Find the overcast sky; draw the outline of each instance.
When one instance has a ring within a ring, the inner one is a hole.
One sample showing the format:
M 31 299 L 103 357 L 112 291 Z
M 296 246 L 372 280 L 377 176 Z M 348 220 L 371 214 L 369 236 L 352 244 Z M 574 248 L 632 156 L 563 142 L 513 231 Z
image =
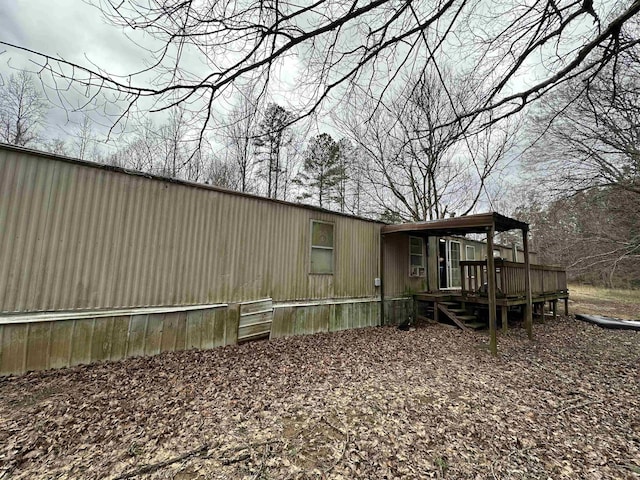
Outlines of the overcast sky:
M 53 2 L 45 0 L 0 0 L 0 35 L 3 41 L 16 44 L 37 51 L 64 58 L 85 65 L 89 60 L 116 73 L 125 73 L 135 68 L 145 51 L 126 38 L 121 29 L 108 24 L 102 19 L 99 11 L 79 0 L 57 0 Z M 47 137 L 65 137 L 66 132 L 72 131 L 81 120 L 81 116 L 73 114 L 73 109 L 83 103 L 83 95 L 68 95 L 69 107 L 66 112 L 63 108 L 52 108 L 48 114 Z M 7 48 L 0 57 L 0 73 L 4 76 L 11 74 L 14 69 L 25 69 L 36 71 L 37 67 L 25 53 Z M 91 116 L 100 123 L 109 124 L 99 115 L 95 112 Z M 54 103 L 59 103 L 52 91 L 46 91 L 47 95 Z M 140 36 L 137 41 L 145 41 Z
M 35 51 L 59 57 L 81 65 L 91 66 L 91 62 L 111 74 L 124 75 L 136 72 L 149 63 L 150 55 L 146 48 L 153 46 L 153 41 L 140 31 L 127 31 L 107 23 L 98 9 L 78 0 L 0 0 L 0 39 Z M 85 98 L 83 90 L 75 94 L 65 94 L 65 100 L 71 104 L 65 109 L 52 107 L 47 118 L 47 138 L 66 137 L 82 120 L 83 116 L 72 111 L 84 103 Z M 295 59 L 287 58 L 280 67 L 280 81 L 272 84 L 271 93 L 274 100 L 284 103 L 296 99 L 289 94 L 294 88 L 297 65 Z M 0 49 L 0 75 L 6 77 L 16 69 L 26 69 L 37 72 L 38 66 L 23 52 L 8 48 Z M 101 108 L 88 113 L 98 128 L 104 134 L 113 122 L 113 118 L 104 117 Z M 206 64 L 194 56 L 193 61 L 187 64 L 196 72 L 206 70 Z M 60 104 L 53 89 L 46 92 L 52 102 Z M 165 113 L 153 116 L 155 123 L 161 123 L 167 118 Z M 225 104 L 218 104 L 217 108 L 225 108 Z M 115 109 L 111 107 L 110 112 L 115 113 Z
M 80 0 L 0 0 L 0 39 L 8 42 L 84 65 L 92 63 L 114 74 L 128 74 L 141 69 L 149 55 L 144 47 L 152 46 L 151 39 L 139 31 L 134 33 L 135 44 L 127 35 L 133 34 L 129 29 L 126 33 L 120 28 L 107 23 L 99 10 Z M 79 94 L 67 96 L 71 104 L 68 109 L 52 108 L 48 114 L 47 138 L 65 137 L 73 133 L 83 115 L 73 114 L 72 109 L 83 104 L 84 96 Z M 271 89 L 272 98 L 286 105 L 294 101 L 300 96 L 300 87 L 296 93 L 296 58 L 287 57 L 280 69 L 280 82 L 275 82 Z M 0 57 L 0 74 L 8 75 L 12 68 L 37 70 L 37 65 L 31 63 L 26 55 L 16 50 L 7 49 Z M 90 114 L 93 121 L 103 124 L 101 132 L 105 133 L 111 124 L 111 119 L 101 116 L 100 112 L 94 112 Z M 331 126 L 321 122 L 312 129 L 336 134 Z M 194 59 L 193 66 L 194 71 L 207 68 L 201 59 Z M 155 118 L 156 124 L 161 123 L 164 117 Z M 292 90 L 297 94 L 291 95 Z
M 154 45 L 153 41 L 139 30 L 126 32 L 104 21 L 101 11 L 80 0 L 0 0 L 0 39 L 36 51 L 63 58 L 69 61 L 88 66 L 92 64 L 113 74 L 132 74 L 146 65 L 149 59 L 149 52 L 143 48 Z M 283 59 L 279 69 L 279 81 L 273 82 L 270 88 L 271 98 L 288 107 L 305 96 L 301 83 L 312 83 L 314 79 L 304 78 L 298 81 L 297 72 L 303 70 L 294 55 Z M 83 104 L 86 91 L 65 96 L 70 104 L 67 109 L 52 109 L 48 115 L 48 137 L 64 136 L 66 132 L 72 131 L 83 116 L 73 114 L 73 110 Z M 0 74 L 7 76 L 12 68 L 37 70 L 37 65 L 30 62 L 28 57 L 20 51 L 8 48 L 0 57 Z M 187 63 L 188 69 L 201 77 L 212 70 L 207 65 L 208 60 L 201 55 L 194 55 Z M 103 131 L 112 124 L 112 119 L 104 117 L 97 111 L 90 114 L 93 120 L 103 124 Z M 527 77 L 533 77 L 534 66 L 524 69 L 517 82 L 527 83 Z M 314 129 L 332 132 L 331 127 L 321 123 Z M 162 123 L 166 116 L 154 117 L 155 124 Z M 57 100 L 50 89 L 48 94 L 53 101 Z M 222 101 L 216 108 L 225 109 Z M 326 111 L 337 110 L 329 106 Z M 111 113 L 117 112 L 115 108 L 110 108 Z M 126 35 L 136 35 L 133 39 Z

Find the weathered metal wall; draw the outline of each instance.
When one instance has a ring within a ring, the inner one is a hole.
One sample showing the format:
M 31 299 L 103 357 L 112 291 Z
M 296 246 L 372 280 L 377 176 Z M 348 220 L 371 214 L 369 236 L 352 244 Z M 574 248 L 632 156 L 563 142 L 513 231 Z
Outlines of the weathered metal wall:
M 385 298 L 392 298 L 410 294 L 413 292 L 425 291 L 427 287 L 426 277 L 410 277 L 409 239 L 410 235 L 403 233 L 392 233 L 384 236 L 384 292 Z M 431 263 L 427 257 L 428 269 L 431 269 Z
M 193 348 L 204 349 L 237 343 L 238 317 L 233 310 L 224 306 L 193 310 L 131 315 L 126 313 L 88 318 L 71 318 L 60 320 L 0 324 L 0 375 L 17 374 L 32 370 L 39 370 L 84 364 L 107 360 L 116 360 L 138 356 L 152 355 L 168 351 L 188 350 Z
M 374 277 L 378 277 L 379 235 L 381 224 L 311 209 L 218 190 L 133 175 L 7 147 L 0 148 L 0 312 L 46 311 L 176 305 L 227 303 L 267 298 L 277 301 L 329 298 L 375 297 Z M 335 223 L 335 275 L 309 275 L 310 219 L 322 220 Z

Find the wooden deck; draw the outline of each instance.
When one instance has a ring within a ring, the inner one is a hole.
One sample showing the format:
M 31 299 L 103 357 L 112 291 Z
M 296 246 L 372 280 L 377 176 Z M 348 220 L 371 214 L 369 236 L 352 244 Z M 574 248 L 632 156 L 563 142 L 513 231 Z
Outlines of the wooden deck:
M 495 259 L 496 299 L 517 299 L 526 297 L 525 275 L 526 271 L 524 263 L 509 261 L 501 259 Z M 553 297 L 567 294 L 567 277 L 565 269 L 559 266 L 530 264 L 532 297 L 536 298 Z M 460 292 L 463 297 L 486 297 L 488 280 L 487 275 L 487 261 L 483 260 L 476 261 L 460 261 L 462 273 L 462 287 Z
M 432 292 L 420 292 L 414 295 L 415 311 L 419 311 L 417 304 L 426 302 L 436 321 L 442 312 L 458 326 L 463 329 L 478 328 L 478 322 L 472 319 L 468 324 L 464 319 L 470 317 L 462 310 L 472 308 L 486 308 L 490 304 L 488 292 L 487 260 L 478 261 L 461 261 L 462 277 L 462 288 Z M 525 276 L 526 270 L 524 263 L 495 259 L 496 301 L 496 310 L 499 310 L 503 330 L 507 329 L 508 308 L 527 304 Z M 542 313 L 544 305 L 549 302 L 553 315 L 557 315 L 557 302 L 563 299 L 565 314 L 568 314 L 568 294 L 566 271 L 558 266 L 531 264 L 531 275 L 532 304 L 535 311 Z

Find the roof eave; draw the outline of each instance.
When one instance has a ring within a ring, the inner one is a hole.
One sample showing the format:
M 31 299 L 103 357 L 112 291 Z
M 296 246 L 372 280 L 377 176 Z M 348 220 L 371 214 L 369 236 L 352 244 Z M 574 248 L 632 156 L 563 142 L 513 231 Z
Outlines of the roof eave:
M 383 226 L 381 230 L 381 234 L 400 233 L 420 233 L 435 236 L 474 233 L 487 233 L 492 227 L 499 232 L 517 229 L 525 231 L 529 231 L 529 224 L 494 212 L 485 213 L 424 222 L 408 223 Z

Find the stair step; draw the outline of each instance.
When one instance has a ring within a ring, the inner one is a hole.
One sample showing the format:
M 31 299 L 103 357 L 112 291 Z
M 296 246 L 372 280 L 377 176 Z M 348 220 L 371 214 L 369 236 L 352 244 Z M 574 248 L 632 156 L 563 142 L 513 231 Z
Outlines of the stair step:
M 478 329 L 485 328 L 486 326 L 486 324 L 482 322 L 468 322 L 470 323 L 465 322 L 465 325 L 469 328 L 476 330 Z
M 474 315 L 456 315 L 456 317 L 460 320 L 464 322 L 470 321 L 477 320 L 477 317 Z
M 457 306 L 461 305 L 457 302 L 448 301 L 444 301 L 442 302 L 438 302 L 439 304 L 447 306 L 451 305 L 452 306 Z
M 466 309 L 460 308 L 448 308 L 449 311 L 456 314 L 461 313 L 466 313 L 467 311 Z

